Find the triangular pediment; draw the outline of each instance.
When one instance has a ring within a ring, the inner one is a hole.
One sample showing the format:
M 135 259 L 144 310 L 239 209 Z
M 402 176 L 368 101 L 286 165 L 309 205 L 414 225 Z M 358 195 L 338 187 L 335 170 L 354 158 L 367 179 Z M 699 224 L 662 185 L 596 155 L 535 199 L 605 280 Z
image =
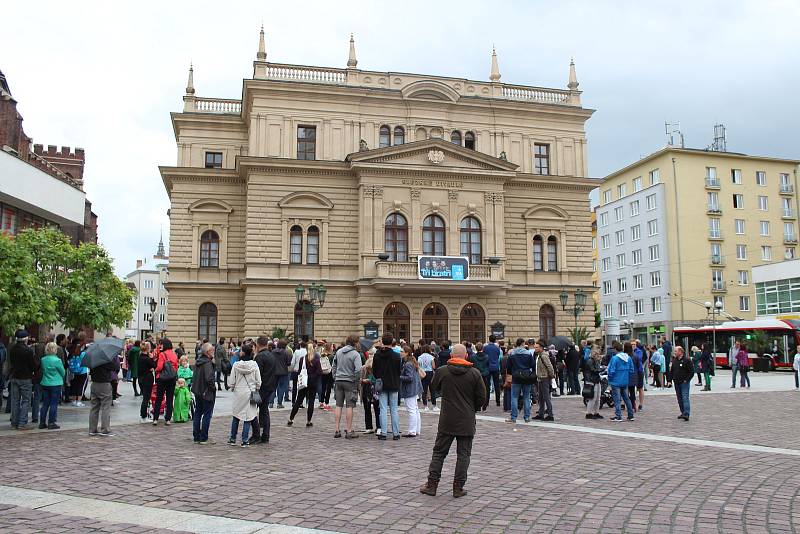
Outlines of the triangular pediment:
M 365 150 L 348 155 L 346 160 L 353 165 L 363 164 L 402 165 L 429 167 L 433 169 L 438 168 L 457 168 L 473 170 L 502 171 L 515 171 L 518 166 L 505 160 L 459 146 L 441 139 L 428 139 L 419 141 L 377 149 Z

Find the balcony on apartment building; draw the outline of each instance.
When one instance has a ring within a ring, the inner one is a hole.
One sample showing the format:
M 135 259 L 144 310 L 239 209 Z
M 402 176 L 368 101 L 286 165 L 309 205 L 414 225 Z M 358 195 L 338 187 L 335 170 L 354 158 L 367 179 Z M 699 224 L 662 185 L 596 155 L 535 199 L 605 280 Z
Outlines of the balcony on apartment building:
M 707 205 L 707 213 L 710 215 L 721 215 L 721 209 L 719 204 L 715 204 L 711 203 Z
M 710 262 L 711 266 L 720 266 L 725 265 L 725 261 L 723 256 L 719 255 L 711 255 Z
M 706 177 L 705 180 L 705 185 L 706 189 L 711 189 L 716 190 L 721 188 L 720 182 L 718 178 L 714 177 Z
M 785 219 L 794 219 L 795 217 L 795 213 L 794 209 L 790 208 L 784 208 L 782 211 L 782 218 Z
M 712 284 L 711 288 L 712 292 L 724 292 L 727 290 L 725 281 L 716 280 L 712 280 Z
M 780 194 L 789 195 L 793 194 L 794 193 L 794 189 L 793 184 L 785 183 L 781 183 L 780 186 Z
M 723 235 L 721 230 L 719 229 L 709 229 L 709 239 L 714 240 L 721 240 L 723 239 Z
M 797 235 L 793 233 L 790 234 L 785 232 L 783 240 L 784 244 L 795 244 L 798 242 L 797 237 Z

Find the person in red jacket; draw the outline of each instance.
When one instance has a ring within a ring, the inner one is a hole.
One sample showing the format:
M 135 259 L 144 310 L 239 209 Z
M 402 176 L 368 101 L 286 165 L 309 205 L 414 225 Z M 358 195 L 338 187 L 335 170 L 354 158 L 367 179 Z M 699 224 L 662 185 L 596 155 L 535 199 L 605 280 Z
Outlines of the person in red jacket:
M 158 424 L 162 403 L 166 394 L 166 407 L 164 415 L 165 425 L 170 425 L 172 416 L 174 395 L 177 380 L 178 358 L 169 339 L 163 338 L 161 349 L 158 353 L 156 369 L 155 368 L 156 390 L 156 396 L 154 408 L 153 423 L 154 427 Z

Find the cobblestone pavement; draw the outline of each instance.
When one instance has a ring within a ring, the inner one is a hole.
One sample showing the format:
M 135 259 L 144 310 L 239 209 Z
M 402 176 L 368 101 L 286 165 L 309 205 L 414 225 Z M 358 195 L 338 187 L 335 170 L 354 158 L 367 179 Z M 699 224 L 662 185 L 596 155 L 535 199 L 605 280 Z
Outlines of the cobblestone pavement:
M 674 394 L 650 395 L 635 422 L 588 421 L 579 396 L 555 399 L 556 423 L 578 427 L 631 432 L 635 435 L 598 435 L 563 427 L 512 425 L 499 421 L 503 414 L 493 403 L 478 424 L 466 497 L 456 500 L 449 493 L 456 447 L 446 461 L 439 497 L 419 495 L 417 488 L 425 479 L 437 422 L 436 414 L 424 413 L 422 437 L 381 442 L 370 436 L 355 440 L 333 439 L 333 414 L 315 411 L 313 428 L 305 428 L 301 412 L 294 427 L 285 427 L 286 411 L 274 414 L 271 444 L 243 449 L 225 445 L 231 418 L 220 412 L 211 425 L 215 446 L 192 445 L 190 426 L 177 424 L 169 427 L 134 424 L 116 426 L 113 438 L 92 437 L 78 430 L 1 437 L 3 483 L 12 486 L 166 509 L 343 532 L 436 533 L 565 532 L 800 532 L 800 455 L 800 431 L 796 417 L 800 394 L 795 391 L 700 393 L 693 389 L 691 422 L 679 421 Z M 30 532 L 31 527 L 13 519 L 37 517 L 38 511 L 15 508 L 0 511 L 3 532 Z M 41 531 L 75 528 L 76 518 L 44 514 Z M 701 446 L 639 439 L 636 434 L 710 440 Z M 791 452 L 740 450 L 720 447 L 715 441 L 787 449 Z M 363 410 L 357 408 L 356 425 L 363 425 Z

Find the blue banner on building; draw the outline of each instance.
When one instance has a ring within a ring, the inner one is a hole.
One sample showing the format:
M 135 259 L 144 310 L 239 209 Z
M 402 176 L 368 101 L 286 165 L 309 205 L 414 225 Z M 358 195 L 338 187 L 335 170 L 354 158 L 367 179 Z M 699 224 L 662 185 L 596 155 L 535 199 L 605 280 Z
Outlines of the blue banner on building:
M 468 259 L 464 257 L 446 256 L 418 256 L 418 275 L 419 279 L 427 279 L 450 280 L 460 281 L 469 279 L 469 264 Z

